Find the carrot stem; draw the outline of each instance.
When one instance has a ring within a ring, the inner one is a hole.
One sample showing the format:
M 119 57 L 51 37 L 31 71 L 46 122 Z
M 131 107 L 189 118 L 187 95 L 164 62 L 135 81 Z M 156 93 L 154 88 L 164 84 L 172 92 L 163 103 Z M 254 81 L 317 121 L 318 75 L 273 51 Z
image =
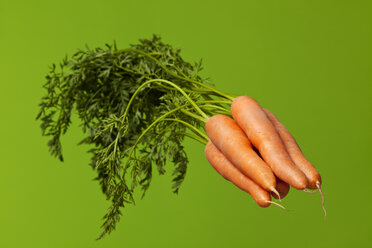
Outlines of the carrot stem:
M 115 52 L 115 53 L 126 52 L 133 52 L 141 54 L 151 59 L 155 62 L 161 67 L 169 74 L 179 79 L 181 79 L 201 86 L 205 88 L 209 89 L 214 92 L 223 97 L 232 101 L 235 97 L 231 95 L 227 94 L 224 93 L 217 90 L 211 86 L 205 84 L 191 79 L 186 77 L 181 76 L 174 72 L 168 69 L 168 67 L 166 66 L 157 59 L 154 57 L 145 52 L 140 50 L 134 49 L 128 48 L 130 49 L 124 49 L 116 51 Z
M 153 79 L 145 82 L 137 88 L 137 89 L 132 96 L 128 103 L 122 118 L 120 129 L 123 124 L 124 124 L 126 118 L 129 111 L 131 105 L 136 96 L 140 91 L 140 90 L 148 84 L 155 82 L 160 82 L 165 83 L 170 85 L 179 91 L 188 101 L 195 109 L 198 112 L 205 118 L 207 119 L 208 117 L 198 106 L 180 87 L 173 83 L 167 80 L 161 79 Z M 117 136 L 114 142 L 114 155 L 115 155 L 118 142 L 120 134 L 120 132 L 118 132 Z
M 222 113 L 226 115 L 231 115 L 230 111 L 223 107 L 211 104 L 202 104 L 204 105 L 200 106 L 201 108 L 209 110 L 207 109 L 213 109 L 217 110 L 215 112 L 217 113 L 218 112 Z
M 189 116 L 194 118 L 204 123 L 206 123 L 208 118 L 208 117 L 206 118 L 202 117 L 191 112 L 187 110 L 183 109 L 180 111 L 187 115 L 189 115 Z
M 175 121 L 183 124 L 202 137 L 206 140 L 209 141 L 209 137 L 202 132 L 198 129 L 190 124 L 182 120 L 174 118 L 164 118 L 163 121 Z
M 194 135 L 184 132 L 177 132 L 174 134 L 178 134 L 181 135 L 186 136 L 205 145 L 209 142 L 207 141 L 206 140 Z

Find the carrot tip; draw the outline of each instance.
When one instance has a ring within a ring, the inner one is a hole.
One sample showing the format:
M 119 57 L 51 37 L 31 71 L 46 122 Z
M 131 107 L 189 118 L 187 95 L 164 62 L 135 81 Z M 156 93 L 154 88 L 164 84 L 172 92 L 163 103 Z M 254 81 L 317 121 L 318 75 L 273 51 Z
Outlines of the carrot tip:
M 279 192 L 274 188 L 273 188 L 270 190 L 274 193 L 276 193 L 274 194 L 278 196 L 278 200 L 281 201 L 281 198 Z
M 322 200 L 322 208 L 324 212 L 324 218 L 326 219 L 327 214 L 324 204 L 325 200 L 324 202 L 324 196 L 321 189 L 320 184 L 319 180 L 318 182 L 317 180 L 316 185 L 317 187 L 321 196 Z

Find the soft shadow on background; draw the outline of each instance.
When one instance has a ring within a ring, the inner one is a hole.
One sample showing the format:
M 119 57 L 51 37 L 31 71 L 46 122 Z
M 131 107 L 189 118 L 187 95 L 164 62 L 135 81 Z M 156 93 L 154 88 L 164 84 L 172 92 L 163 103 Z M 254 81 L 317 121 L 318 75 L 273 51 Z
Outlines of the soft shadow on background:
M 267 247 L 334 247 L 367 246 L 370 242 L 372 214 L 370 210 L 372 189 L 370 180 L 372 171 L 370 156 L 372 132 L 372 67 L 371 1 L 307 1 L 303 0 L 283 1 L 163 1 L 12 1 L 0 0 L 0 200 L 0 247 L 70 247 Z M 137 205 L 128 207 L 116 231 L 101 241 L 94 241 L 100 230 L 101 219 L 108 205 L 93 179 L 95 175 L 89 166 L 88 146 L 76 146 L 82 137 L 76 117 L 71 131 L 63 138 L 65 162 L 61 163 L 49 155 L 45 137 L 41 137 L 39 123 L 34 120 L 38 110 L 37 104 L 44 93 L 42 86 L 48 66 L 87 44 L 92 48 L 116 41 L 121 49 L 141 38 L 149 38 L 153 33 L 160 34 L 165 42 L 181 47 L 184 58 L 192 62 L 203 58 L 205 69 L 202 76 L 210 77 L 216 86 L 223 91 L 241 95 L 246 94 L 255 98 L 265 107 L 271 109 L 296 137 L 304 152 L 322 174 L 328 217 L 324 221 L 319 195 L 311 195 L 293 190 L 282 203 L 295 212 L 286 212 L 274 206 L 261 210 L 249 197 L 216 174 L 204 157 L 204 147 L 191 141 L 186 142 L 190 162 L 187 176 L 178 196 L 171 193 L 171 177 L 154 175 L 153 182 L 144 200 L 137 200 Z

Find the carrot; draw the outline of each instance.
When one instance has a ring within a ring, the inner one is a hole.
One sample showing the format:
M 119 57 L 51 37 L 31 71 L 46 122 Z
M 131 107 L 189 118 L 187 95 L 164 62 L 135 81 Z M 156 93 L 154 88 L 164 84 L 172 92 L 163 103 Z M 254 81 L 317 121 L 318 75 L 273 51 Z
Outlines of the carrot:
M 256 203 L 261 207 L 265 208 L 273 204 L 283 208 L 282 206 L 272 201 L 269 193 L 246 176 L 235 167 L 223 154 L 210 140 L 205 147 L 205 155 L 207 159 L 214 169 L 227 180 L 231 182 L 239 188 L 244 191 L 250 194 Z
M 322 200 L 322 207 L 326 217 L 326 211 L 324 205 L 324 197 L 321 188 L 321 177 L 319 173 L 311 163 L 306 159 L 297 143 L 295 139 L 285 127 L 273 113 L 266 109 L 263 110 L 269 119 L 273 124 L 282 140 L 292 160 L 302 172 L 306 175 L 308 182 L 307 188 L 312 189 L 318 189 L 320 193 Z
M 282 200 L 288 193 L 290 189 L 290 186 L 285 182 L 276 177 L 276 189 L 279 194 L 278 195 L 272 192 L 271 191 L 271 195 L 276 199 Z M 262 157 L 260 153 L 259 153 L 258 149 L 253 146 L 253 149 L 257 154 L 261 159 Z M 310 193 L 312 193 L 311 191 Z
M 277 118 L 273 113 L 266 109 L 263 110 L 276 129 L 284 144 L 286 149 L 292 160 L 302 172 L 306 175 L 308 182 L 307 188 L 312 189 L 318 189 L 317 184 L 321 185 L 321 179 L 320 175 L 313 165 L 306 159 L 294 138 L 285 127 Z
M 293 162 L 288 154 L 282 141 L 274 126 L 270 121 L 261 107 L 255 100 L 247 96 L 242 96 L 235 98 L 231 106 L 231 112 L 234 119 L 244 131 L 252 143 L 259 151 L 262 157 L 265 161 L 272 169 L 276 176 L 293 187 L 302 190 L 306 188 L 307 184 L 307 180 L 304 174 Z
M 279 198 L 276 194 L 271 193 L 272 196 L 277 199 L 283 199 L 288 193 L 290 189 L 290 186 L 285 182 L 284 182 L 278 178 L 276 178 L 277 183 L 276 186 L 276 190 L 277 190 L 279 194 Z
M 278 191 L 279 195 L 275 194 L 274 195 L 272 191 L 271 194 L 275 199 L 279 199 L 280 200 L 284 198 L 288 193 L 290 189 L 290 186 L 285 182 L 276 177 L 276 190 Z M 258 149 L 253 146 L 253 150 L 262 158 L 261 154 L 259 153 Z M 306 190 L 305 188 L 304 192 Z M 312 193 L 311 191 L 310 193 Z
M 270 168 L 254 151 L 250 142 L 242 130 L 232 118 L 224 115 L 215 115 L 210 117 L 206 123 L 205 129 L 207 134 L 215 146 L 244 174 L 266 190 L 277 193 L 275 188 L 276 184 L 275 176 Z

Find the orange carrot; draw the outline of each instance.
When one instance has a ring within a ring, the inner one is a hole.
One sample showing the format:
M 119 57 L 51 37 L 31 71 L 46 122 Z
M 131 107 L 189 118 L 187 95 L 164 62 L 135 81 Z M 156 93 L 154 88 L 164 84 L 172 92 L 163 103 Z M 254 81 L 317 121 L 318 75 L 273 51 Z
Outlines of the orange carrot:
M 275 199 L 279 199 L 280 200 L 284 198 L 288 193 L 290 189 L 290 186 L 285 182 L 276 177 L 276 189 L 279 194 L 280 195 L 274 194 L 272 191 L 271 194 Z M 259 152 L 258 149 L 253 146 L 253 150 L 257 153 L 260 158 L 262 158 L 262 157 Z M 312 193 L 311 191 L 310 193 Z
M 240 171 L 266 190 L 276 192 L 275 185 L 276 187 L 276 179 L 271 169 L 254 151 L 250 142 L 242 130 L 232 118 L 224 115 L 214 115 L 207 120 L 205 129 L 207 134 L 213 143 Z
M 266 109 L 264 111 L 278 132 L 292 160 L 302 172 L 306 175 L 308 182 L 307 188 L 312 189 L 318 189 L 317 184 L 321 185 L 321 178 L 318 172 L 310 162 L 306 159 L 294 138 L 285 127 L 277 118 L 273 113 Z
M 275 194 L 271 193 L 272 196 L 277 199 L 283 199 L 288 193 L 290 189 L 290 186 L 285 182 L 284 182 L 278 178 L 276 178 L 277 183 L 276 188 L 276 189 L 278 192 L 280 197 L 279 197 Z
M 288 154 L 282 141 L 277 131 L 259 104 L 253 99 L 247 96 L 242 96 L 235 98 L 231 106 L 231 112 L 233 117 L 238 124 L 244 131 L 252 143 L 259 151 L 262 157 L 265 161 L 272 169 L 276 176 L 293 187 L 302 190 L 306 188 L 307 184 L 307 180 L 304 174 L 293 162 Z
M 322 206 L 325 216 L 327 215 L 326 210 L 324 204 L 324 197 L 323 193 L 321 189 L 321 177 L 319 173 L 311 163 L 306 159 L 294 138 L 281 122 L 277 118 L 273 113 L 266 109 L 263 110 L 275 127 L 281 138 L 291 158 L 300 170 L 306 175 L 308 182 L 307 188 L 312 189 L 318 189 L 320 193 L 322 201 Z
M 242 190 L 250 194 L 257 204 L 261 207 L 265 208 L 273 204 L 277 205 L 281 207 L 283 206 L 271 201 L 270 194 L 246 176 L 235 167 L 223 154 L 210 140 L 205 147 L 205 155 L 210 164 L 214 167 L 213 168 L 227 180 L 231 182 Z

